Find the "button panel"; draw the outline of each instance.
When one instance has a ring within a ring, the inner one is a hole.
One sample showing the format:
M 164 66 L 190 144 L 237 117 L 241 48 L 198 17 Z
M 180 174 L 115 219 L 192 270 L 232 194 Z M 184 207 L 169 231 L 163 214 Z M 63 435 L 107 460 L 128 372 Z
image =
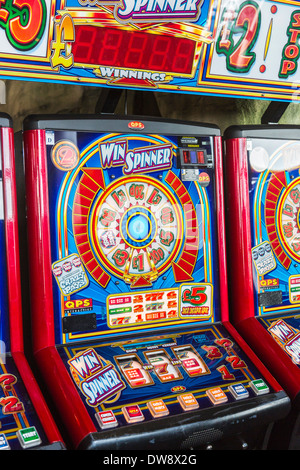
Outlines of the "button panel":
M 261 394 L 271 392 L 259 373 L 230 335 L 220 334 L 226 331 L 222 325 L 213 325 L 192 332 L 141 338 L 109 344 L 100 344 L 81 349 L 69 347 L 64 349 L 68 351 L 68 364 L 72 377 L 84 398 L 98 429 L 104 430 L 117 426 L 126 426 L 130 424 L 173 417 L 177 415 L 180 421 L 180 414 L 198 412 L 200 417 L 203 410 L 216 406 L 228 406 L 229 413 L 231 405 L 238 400 L 252 399 Z

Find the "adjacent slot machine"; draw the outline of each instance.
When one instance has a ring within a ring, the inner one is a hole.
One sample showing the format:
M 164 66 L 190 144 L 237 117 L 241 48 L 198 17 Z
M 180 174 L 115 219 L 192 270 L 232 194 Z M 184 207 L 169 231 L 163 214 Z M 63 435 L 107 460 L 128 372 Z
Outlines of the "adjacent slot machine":
M 0 246 L 0 270 L 1 274 L 0 293 L 0 450 L 18 450 L 37 449 L 58 450 L 64 448 L 64 444 L 26 359 L 23 348 L 23 336 L 19 255 L 17 219 L 16 189 L 14 155 L 14 137 L 11 118 L 6 114 L 0 113 Z
M 229 323 L 225 258 L 221 144 L 220 129 L 210 125 L 132 117 L 80 115 L 76 116 L 47 115 L 26 117 L 23 131 L 28 221 L 29 254 L 34 356 L 75 449 L 186 449 L 211 445 L 222 447 L 228 437 L 252 447 L 262 444 L 269 425 L 289 413 L 290 399 Z
M 300 448 L 299 429 L 300 383 L 300 318 L 299 314 L 300 300 L 300 227 L 299 223 L 300 195 L 299 173 L 300 163 L 300 128 L 296 126 L 269 125 L 265 126 L 232 126 L 225 131 L 226 151 L 225 161 L 227 188 L 228 244 L 230 271 L 231 304 L 234 324 L 247 341 L 292 398 L 293 408 L 288 418 L 274 432 L 272 439 L 273 444 L 282 448 Z

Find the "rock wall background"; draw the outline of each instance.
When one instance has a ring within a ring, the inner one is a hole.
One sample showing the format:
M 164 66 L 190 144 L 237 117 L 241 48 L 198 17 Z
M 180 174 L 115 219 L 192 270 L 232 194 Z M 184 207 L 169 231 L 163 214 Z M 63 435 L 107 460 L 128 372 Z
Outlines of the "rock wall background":
M 6 80 L 6 104 L 0 104 L 0 111 L 10 114 L 14 122 L 15 131 L 21 130 L 23 120 L 27 115 L 35 113 L 89 113 L 94 113 L 96 104 L 103 88 L 86 86 Z M 222 132 L 230 125 L 239 124 L 260 124 L 262 116 L 270 101 L 228 98 L 161 92 L 156 92 L 155 95 L 162 117 L 167 118 L 190 120 L 215 124 L 219 126 Z M 294 102 L 289 105 L 279 123 L 300 125 L 300 104 Z M 127 112 L 131 115 L 133 108 L 132 91 L 127 91 Z M 124 96 L 120 101 L 116 113 L 124 114 L 125 100 Z

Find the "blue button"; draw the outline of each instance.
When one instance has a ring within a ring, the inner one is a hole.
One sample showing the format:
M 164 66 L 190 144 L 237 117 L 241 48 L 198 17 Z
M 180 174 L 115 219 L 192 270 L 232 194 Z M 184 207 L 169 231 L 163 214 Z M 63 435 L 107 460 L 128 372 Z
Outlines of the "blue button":
M 249 396 L 249 393 L 243 384 L 239 383 L 239 384 L 232 385 L 228 387 L 229 390 L 233 396 L 236 400 L 246 398 Z
M 7 440 L 5 435 L 4 434 L 0 434 L 0 450 L 9 450 L 10 448 L 10 447 Z

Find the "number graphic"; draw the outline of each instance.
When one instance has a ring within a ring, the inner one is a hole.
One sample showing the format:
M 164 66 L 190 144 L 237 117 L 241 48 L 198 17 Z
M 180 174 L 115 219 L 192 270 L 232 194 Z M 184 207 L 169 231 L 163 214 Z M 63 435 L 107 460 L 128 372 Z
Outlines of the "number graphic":
M 257 3 L 252 1 L 242 3 L 238 11 L 224 9 L 221 22 L 222 28 L 216 44 L 216 50 L 218 54 L 224 54 L 226 57 L 226 66 L 228 70 L 237 73 L 245 73 L 249 71 L 256 58 L 256 54 L 252 50 L 256 42 L 260 28 L 261 19 L 261 15 L 259 7 Z M 240 36 L 236 44 L 233 39 Z
M 0 26 L 5 30 L 8 40 L 13 47 L 19 50 L 29 50 L 34 48 L 38 43 L 44 33 L 47 15 L 45 0 L 0 0 Z
M 117 249 L 115 253 L 113 254 L 112 258 L 117 266 L 122 267 L 124 266 L 129 256 L 129 253 L 125 250 Z
M 203 349 L 207 352 L 206 357 L 209 359 L 219 359 L 223 357 L 223 355 L 219 349 L 218 347 L 212 345 L 206 346 L 208 345 L 203 345 L 202 348 Z
M 114 65 L 117 57 L 122 40 L 122 33 L 117 30 L 115 31 L 106 32 L 104 37 L 102 46 L 99 53 L 98 62 L 101 63 L 104 61 L 110 65 Z M 93 45 L 93 43 L 90 44 Z
M 117 215 L 115 211 L 105 208 L 104 208 L 102 213 L 99 218 L 99 220 L 103 226 L 108 227 L 109 227 L 114 220 L 115 220 L 116 216 Z
M 293 233 L 293 226 L 291 222 L 287 222 L 289 223 L 283 225 L 283 228 L 285 237 L 289 238 L 292 237 Z
M 298 188 L 293 189 L 290 193 L 290 196 L 292 200 L 295 203 L 293 204 L 298 204 L 300 200 L 300 192 Z
M 207 301 L 207 296 L 205 293 L 206 287 L 202 286 L 204 287 L 192 287 L 192 290 L 187 289 L 183 291 L 183 295 L 182 300 L 184 302 L 188 302 L 194 305 L 201 305 Z
M 224 381 L 229 380 L 234 380 L 235 378 L 234 374 L 233 374 L 230 372 L 229 371 L 225 365 L 221 365 L 221 366 L 216 369 L 220 372 L 220 373 Z
M 231 365 L 233 369 L 247 368 L 245 367 L 247 367 L 244 361 L 237 356 L 230 356 L 226 357 L 226 359 Z
M 299 253 L 300 249 L 300 245 L 299 238 L 293 240 L 295 241 L 291 243 L 291 245 L 293 249 L 296 253 Z
M 13 396 L 8 396 L 10 397 L 4 397 L 0 399 L 0 405 L 2 405 L 2 410 L 3 414 L 8 414 L 20 412 L 24 411 L 23 403 L 20 402 L 18 398 Z
M 129 43 L 127 47 L 127 51 L 125 57 L 125 63 L 126 63 L 128 67 L 141 67 L 143 56 L 144 49 L 147 41 L 147 36 L 144 35 L 139 33 L 134 34 L 136 35 L 131 35 L 129 41 Z

